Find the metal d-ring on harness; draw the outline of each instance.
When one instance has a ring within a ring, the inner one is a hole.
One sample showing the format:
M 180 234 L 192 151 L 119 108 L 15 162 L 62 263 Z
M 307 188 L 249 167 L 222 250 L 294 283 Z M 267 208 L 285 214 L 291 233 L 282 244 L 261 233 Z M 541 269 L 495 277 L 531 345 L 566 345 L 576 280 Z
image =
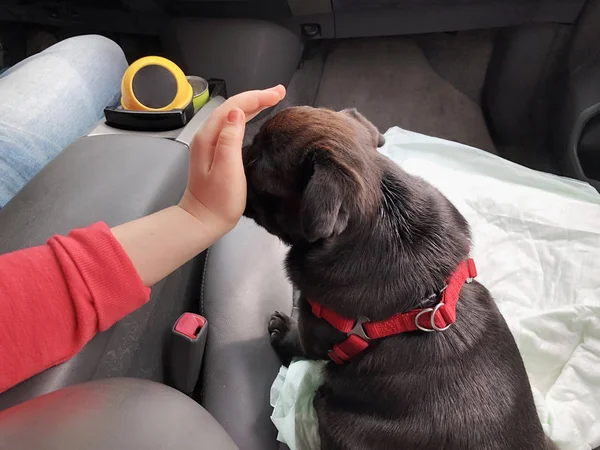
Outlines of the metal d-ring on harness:
M 440 301 L 436 306 L 432 308 L 428 308 L 424 309 L 417 314 L 414 319 L 415 325 L 419 330 L 426 332 L 435 332 L 433 331 L 441 332 L 446 330 L 452 326 L 452 322 L 446 326 L 442 328 L 438 327 L 435 323 L 435 315 L 441 307 L 446 305 Z M 430 322 L 431 328 L 426 328 L 420 325 L 419 322 L 420 317 L 426 313 L 431 313 Z
M 433 307 L 426 308 L 419 312 L 415 317 L 414 322 L 416 327 L 420 330 L 426 332 L 441 332 L 445 331 L 451 327 L 454 323 L 450 323 L 444 327 L 438 327 L 435 323 L 435 315 L 445 304 L 442 300 L 438 304 Z M 419 324 L 419 320 L 425 313 L 431 313 L 430 318 L 430 322 L 431 328 L 425 328 Z M 443 294 L 443 293 L 449 285 L 445 285 L 439 293 L 440 294 L 434 294 L 428 298 L 431 298 Z M 469 276 L 464 282 L 468 284 L 472 282 L 474 278 Z
M 432 307 L 425 308 L 416 315 L 414 320 L 415 326 L 418 329 L 425 332 L 432 332 L 437 331 L 439 332 L 447 330 L 453 324 L 449 324 L 444 327 L 438 327 L 435 323 L 435 314 L 446 304 L 441 301 L 439 303 Z M 431 313 L 430 320 L 431 328 L 424 327 L 419 324 L 419 320 L 425 313 Z M 443 293 L 447 288 L 447 284 L 446 283 L 442 289 L 426 298 L 426 299 L 423 303 L 427 304 L 428 301 L 441 297 Z

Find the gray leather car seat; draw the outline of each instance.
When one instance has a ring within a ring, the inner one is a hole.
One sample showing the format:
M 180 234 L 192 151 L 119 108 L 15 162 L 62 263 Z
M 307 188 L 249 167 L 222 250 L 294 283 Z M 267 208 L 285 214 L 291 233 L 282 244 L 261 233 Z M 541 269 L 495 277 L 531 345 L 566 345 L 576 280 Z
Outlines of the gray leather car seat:
M 269 318 L 274 310 L 292 311 L 294 292 L 285 275 L 283 260 L 287 249 L 285 245 L 244 217 L 237 226 L 208 250 L 201 279 L 200 311 L 210 322 L 201 381 L 201 402 L 241 450 L 275 450 L 281 447 L 276 438 L 277 432 L 270 420 L 272 409 L 269 402 L 270 387 L 280 367 L 280 361 L 271 347 L 267 330 Z M 191 443 L 200 442 L 193 447 L 220 450 L 236 448 L 211 417 L 196 403 L 166 386 L 141 380 L 114 379 L 95 381 L 65 388 L 26 402 L 0 413 L 0 448 L 56 449 L 103 448 L 174 448 L 189 447 Z M 39 376 L 57 380 L 55 372 L 49 371 L 32 378 L 34 384 Z M 68 370 L 72 363 L 58 367 L 55 371 Z M 16 395 L 18 391 L 5 393 L 6 399 Z M 99 441 L 100 437 L 109 435 L 109 441 Z M 50 390 L 47 383 L 40 383 L 43 388 Z M 60 423 L 53 430 L 54 419 Z M 27 446 L 15 447 L 16 442 Z
M 196 403 L 178 391 L 158 383 L 137 379 L 116 378 L 107 380 L 99 380 L 69 387 L 37 398 L 0 413 L 0 450 L 15 450 L 19 449 L 36 450 L 122 450 L 155 449 L 238 450 L 237 446 L 213 418 Z
M 294 292 L 285 275 L 283 260 L 288 247 L 248 219 L 242 218 L 238 226 L 209 249 L 206 260 L 201 301 L 201 313 L 208 318 L 210 326 L 204 361 L 202 384 L 202 405 L 214 416 L 242 450 L 267 450 L 280 448 L 276 438 L 277 433 L 270 419 L 272 409 L 269 403 L 270 387 L 281 365 L 270 344 L 267 326 L 270 315 L 276 310 L 291 312 Z
M 25 186 L 0 212 L 0 254 L 44 243 L 53 233 L 66 234 L 69 230 L 102 220 L 111 226 L 146 215 L 176 203 L 185 189 L 189 150 L 185 144 L 170 140 L 124 134 L 82 138 L 66 149 Z M 0 395 L 0 410 L 67 386 L 91 380 L 111 377 L 126 376 L 145 378 L 160 382 L 167 381 L 164 365 L 165 355 L 165 342 L 174 323 L 183 311 L 196 311 L 200 285 L 196 282 L 202 270 L 203 255 L 184 266 L 154 287 L 149 302 L 103 333 L 98 334 L 82 351 L 66 362 L 42 372 Z

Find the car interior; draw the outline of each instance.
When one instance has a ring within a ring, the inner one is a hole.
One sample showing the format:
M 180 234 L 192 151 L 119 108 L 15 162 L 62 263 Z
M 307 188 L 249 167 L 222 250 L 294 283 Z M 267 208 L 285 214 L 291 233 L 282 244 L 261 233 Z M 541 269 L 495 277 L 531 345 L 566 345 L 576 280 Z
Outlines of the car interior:
M 108 36 L 122 46 L 130 63 L 145 55 L 162 55 L 176 62 L 186 73 L 211 80 L 211 99 L 184 128 L 163 132 L 118 130 L 103 122 L 56 157 L 0 211 L 0 254 L 43 243 L 51 235 L 102 220 L 113 226 L 176 204 L 185 187 L 189 143 L 208 115 L 229 95 L 283 83 L 289 92 L 281 104 L 248 123 L 245 140 L 248 144 L 268 117 L 287 106 L 306 105 L 337 109 L 355 107 L 383 132 L 393 126 L 473 146 L 533 169 L 579 180 L 600 189 L 600 0 L 132 0 L 76 1 L 0 0 L 0 69 L 28 57 L 28 38 L 41 30 L 59 39 L 92 33 Z M 263 450 L 284 448 L 270 419 L 269 390 L 281 364 L 270 345 L 266 322 L 273 310 L 292 311 L 296 295 L 284 272 L 285 245 L 244 218 L 232 232 L 153 288 L 150 302 L 92 340 L 77 356 L 0 394 L 0 448 L 108 448 L 155 448 L 156 436 L 168 436 L 174 446 L 222 449 Z M 200 315 L 207 319 L 205 344 L 184 353 L 172 342 L 177 321 L 186 312 Z M 131 425 L 136 434 L 114 432 Z M 143 423 L 130 425 L 132 416 Z

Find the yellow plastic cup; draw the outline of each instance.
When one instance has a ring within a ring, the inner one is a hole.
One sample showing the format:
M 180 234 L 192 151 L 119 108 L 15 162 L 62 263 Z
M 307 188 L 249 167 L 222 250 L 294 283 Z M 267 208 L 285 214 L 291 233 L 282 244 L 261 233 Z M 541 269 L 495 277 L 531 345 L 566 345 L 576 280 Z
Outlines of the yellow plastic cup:
M 124 109 L 134 111 L 147 111 L 162 112 L 177 109 L 185 109 L 193 99 L 193 88 L 183 72 L 175 63 L 165 58 L 157 56 L 149 56 L 139 59 L 130 65 L 123 77 L 121 85 L 121 104 Z

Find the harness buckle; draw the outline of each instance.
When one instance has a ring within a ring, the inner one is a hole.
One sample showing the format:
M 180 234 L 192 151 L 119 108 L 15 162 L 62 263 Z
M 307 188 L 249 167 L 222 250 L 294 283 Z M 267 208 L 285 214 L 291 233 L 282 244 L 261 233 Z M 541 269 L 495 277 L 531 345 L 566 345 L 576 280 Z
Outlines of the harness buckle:
M 444 302 L 440 302 L 434 307 L 424 309 L 417 314 L 414 319 L 415 325 L 419 330 L 426 332 L 432 332 L 436 331 L 438 332 L 442 332 L 448 329 L 452 325 L 451 323 L 446 326 L 442 328 L 438 327 L 435 323 L 435 314 L 439 311 L 441 307 L 445 306 Z M 431 313 L 430 322 L 431 328 L 426 328 L 420 325 L 419 322 L 420 317 L 426 313 Z
M 357 320 L 354 326 L 347 334 L 347 336 L 355 335 L 358 336 L 366 341 L 370 341 L 371 340 L 366 333 L 364 329 L 363 324 L 368 322 L 370 321 L 367 317 L 360 316 Z

